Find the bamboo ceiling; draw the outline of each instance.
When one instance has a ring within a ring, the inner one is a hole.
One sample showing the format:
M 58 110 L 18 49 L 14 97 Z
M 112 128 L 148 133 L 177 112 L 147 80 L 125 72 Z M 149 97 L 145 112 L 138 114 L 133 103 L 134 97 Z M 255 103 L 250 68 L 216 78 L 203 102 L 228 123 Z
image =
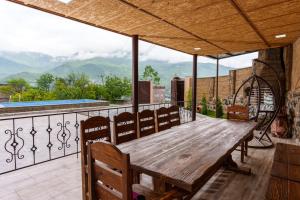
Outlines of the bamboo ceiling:
M 291 43 L 297 39 L 300 35 L 300 0 L 73 0 L 67 4 L 56 0 L 8 0 L 10 1 L 31 7 L 91 25 L 129 36 L 134 35 L 139 35 L 140 39 L 190 54 L 209 55 L 249 51 L 281 46 Z M 274 38 L 279 34 L 286 34 L 286 38 Z M 194 48 L 202 48 L 197 51 Z

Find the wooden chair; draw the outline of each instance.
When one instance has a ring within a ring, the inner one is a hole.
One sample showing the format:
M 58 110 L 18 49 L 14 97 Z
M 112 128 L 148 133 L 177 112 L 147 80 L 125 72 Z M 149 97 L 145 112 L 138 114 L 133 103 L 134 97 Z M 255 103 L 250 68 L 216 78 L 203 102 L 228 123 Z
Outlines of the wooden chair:
M 82 180 L 82 190 L 83 200 L 87 200 L 88 192 L 87 186 L 86 188 L 87 183 L 88 179 L 87 168 L 87 144 L 95 140 L 105 140 L 109 142 L 111 142 L 110 120 L 107 116 L 107 118 L 99 116 L 95 116 L 97 117 L 92 117 L 88 119 L 85 121 L 81 121 L 81 158 Z
M 88 145 L 88 188 L 90 196 L 89 195 L 89 200 L 101 199 L 102 200 L 133 200 L 134 196 L 141 195 L 145 196 L 147 200 L 148 199 L 169 200 L 183 196 L 181 192 L 174 189 L 168 192 L 161 194 L 155 193 L 149 189 L 139 184 L 132 184 L 133 179 L 132 176 L 132 171 L 130 165 L 130 158 L 129 154 L 125 154 L 120 151 L 117 147 L 110 143 L 104 142 L 99 142 Z
M 128 112 L 124 112 L 116 116 L 114 116 L 114 132 L 115 142 L 116 144 L 120 144 L 126 142 L 136 139 L 137 139 L 137 123 L 136 114 L 133 114 Z
M 159 109 L 155 111 L 156 124 L 157 128 L 156 126 L 157 132 L 158 132 L 171 128 L 170 116 L 168 108 L 162 107 L 160 108 Z
M 227 107 L 227 119 L 231 120 L 242 121 L 249 121 L 249 112 L 248 107 L 243 106 L 239 105 L 232 105 Z M 246 139 L 245 143 L 242 143 L 241 146 L 241 161 L 244 162 L 244 155 L 246 155 L 247 157 L 248 151 L 248 142 L 252 140 L 253 138 L 253 134 Z
M 170 118 L 171 127 L 180 125 L 181 124 L 180 117 L 179 106 L 175 105 L 172 106 L 168 108 L 169 112 Z
M 150 110 L 143 110 L 143 111 L 138 113 L 138 121 L 139 137 L 143 137 L 149 135 L 150 135 L 156 132 L 155 127 L 155 116 L 154 111 Z

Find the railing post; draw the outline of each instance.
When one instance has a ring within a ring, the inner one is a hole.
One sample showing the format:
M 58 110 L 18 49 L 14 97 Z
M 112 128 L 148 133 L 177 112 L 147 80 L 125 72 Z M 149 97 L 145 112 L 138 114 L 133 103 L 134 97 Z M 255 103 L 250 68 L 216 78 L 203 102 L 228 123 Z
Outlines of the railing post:
M 132 99 L 133 113 L 134 113 L 138 112 L 139 108 L 138 107 L 138 35 L 133 35 L 132 38 Z
M 215 103 L 216 109 L 216 113 L 215 114 L 217 118 L 217 110 L 218 96 L 218 87 L 219 83 L 218 85 L 219 81 L 219 57 L 218 56 L 216 62 L 217 60 L 216 68 L 216 96 Z
M 195 53 L 193 56 L 193 71 L 192 88 L 192 121 L 195 121 L 196 119 L 196 108 L 197 92 L 197 56 Z

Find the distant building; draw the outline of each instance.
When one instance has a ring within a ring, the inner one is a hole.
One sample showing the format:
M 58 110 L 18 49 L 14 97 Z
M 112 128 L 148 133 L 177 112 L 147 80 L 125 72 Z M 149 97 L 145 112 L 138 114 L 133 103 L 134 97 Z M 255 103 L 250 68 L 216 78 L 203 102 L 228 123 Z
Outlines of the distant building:
M 139 103 L 142 104 L 157 103 L 161 103 L 165 101 L 165 86 L 154 85 L 151 81 L 139 81 Z

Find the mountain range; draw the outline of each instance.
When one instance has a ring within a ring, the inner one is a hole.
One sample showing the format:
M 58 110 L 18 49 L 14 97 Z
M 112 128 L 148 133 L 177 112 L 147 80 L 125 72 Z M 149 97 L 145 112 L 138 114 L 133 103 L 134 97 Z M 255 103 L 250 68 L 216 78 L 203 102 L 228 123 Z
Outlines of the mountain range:
M 0 51 L 0 82 L 4 83 L 9 79 L 21 77 L 33 84 L 40 74 L 45 73 L 51 73 L 56 76 L 63 77 L 70 73 L 84 73 L 89 76 L 91 80 L 95 81 L 100 80 L 100 75 L 115 75 L 123 77 L 131 77 L 131 60 L 128 53 L 126 53 L 121 56 L 108 57 L 100 56 L 95 56 L 88 58 L 80 58 L 79 53 L 69 56 L 54 57 L 46 54 L 33 52 L 16 52 Z M 151 59 L 153 60 L 142 60 L 138 63 L 140 67 L 139 71 L 140 75 L 142 74 L 146 65 L 150 65 L 158 72 L 161 79 L 161 84 L 166 85 L 167 89 L 171 79 L 175 76 L 184 77 L 192 75 L 192 62 L 182 62 L 172 63 L 165 61 Z M 198 63 L 198 77 L 202 77 L 215 76 L 216 70 L 215 64 L 211 63 Z M 219 72 L 220 75 L 227 75 L 233 68 L 226 66 L 220 65 Z

